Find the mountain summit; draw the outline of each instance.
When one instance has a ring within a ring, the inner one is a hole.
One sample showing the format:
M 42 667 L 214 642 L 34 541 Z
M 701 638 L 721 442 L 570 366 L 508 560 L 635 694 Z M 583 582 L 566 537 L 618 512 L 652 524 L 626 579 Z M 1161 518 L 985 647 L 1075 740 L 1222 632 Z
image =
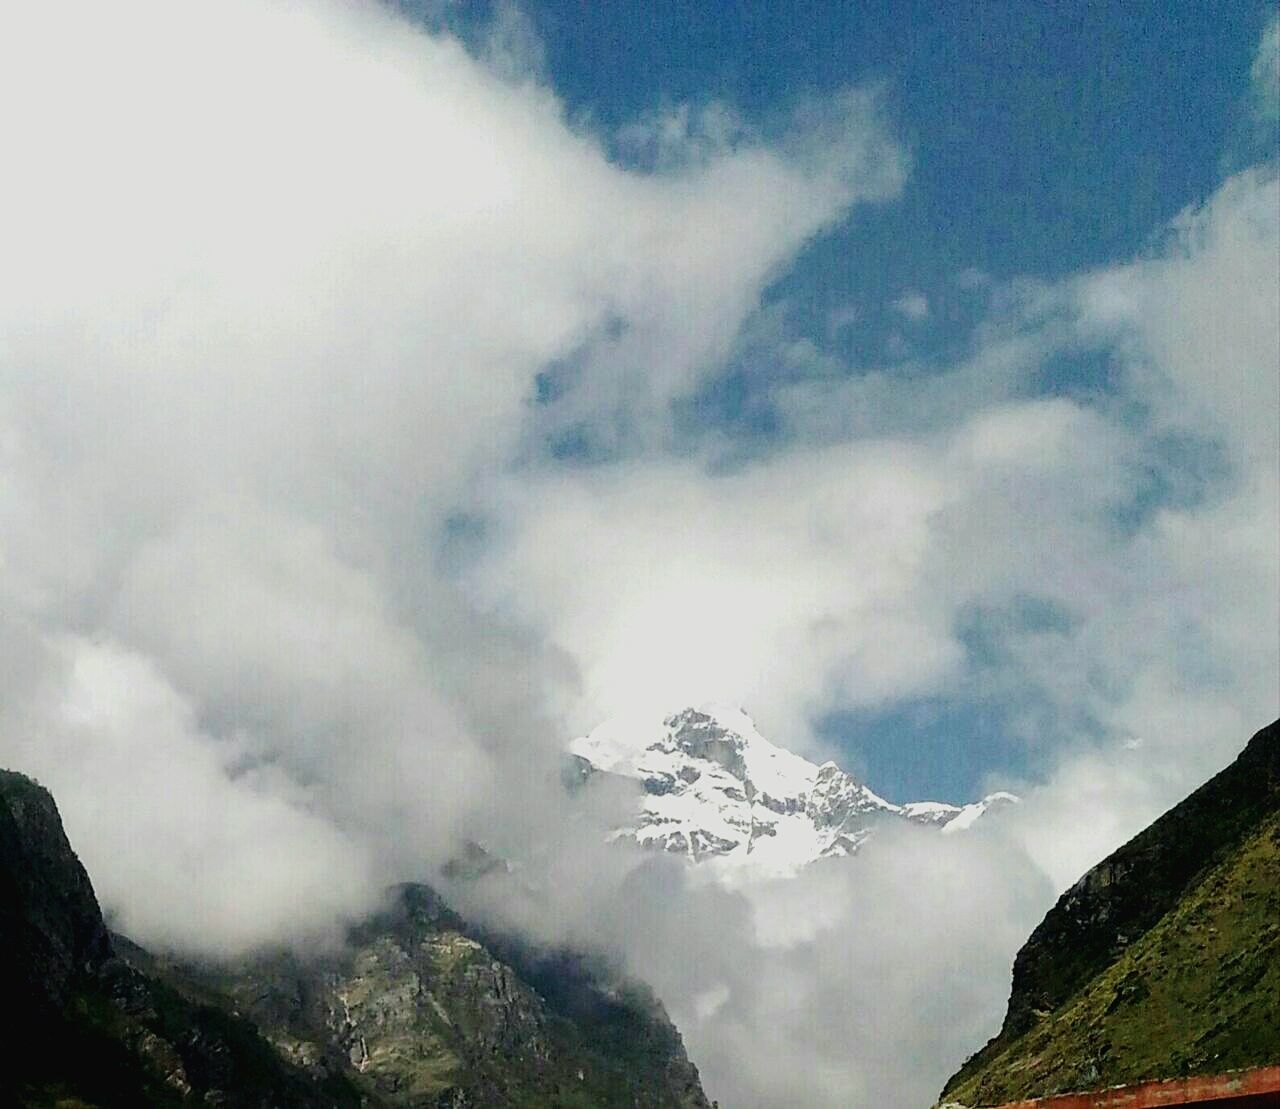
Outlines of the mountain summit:
M 1011 794 L 997 793 L 965 806 L 929 801 L 891 804 L 831 761 L 819 765 L 774 744 L 760 734 L 751 718 L 741 709 L 717 704 L 685 709 L 659 722 L 611 719 L 569 745 L 580 781 L 588 782 L 600 774 L 633 781 L 641 786 L 635 821 L 613 833 L 645 846 L 712 863 L 727 876 L 787 876 L 820 858 L 854 854 L 878 825 L 901 820 L 951 833 L 968 827 L 990 809 L 1017 801 Z

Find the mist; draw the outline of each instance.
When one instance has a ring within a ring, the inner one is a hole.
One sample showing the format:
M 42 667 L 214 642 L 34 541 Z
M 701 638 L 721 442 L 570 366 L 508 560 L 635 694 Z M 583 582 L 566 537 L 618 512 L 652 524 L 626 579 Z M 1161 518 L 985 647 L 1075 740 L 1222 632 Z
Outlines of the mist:
M 824 231 L 903 190 L 912 160 L 878 88 L 851 88 L 822 108 L 798 98 L 781 135 L 752 128 L 730 105 L 658 107 L 617 135 L 567 114 L 514 7 L 475 41 L 369 2 L 12 4 L 0 18 L 0 118 L 9 166 L 0 203 L 0 760 L 49 786 L 114 926 L 144 945 L 207 957 L 332 942 L 397 880 L 429 880 L 469 840 L 513 861 L 520 882 L 454 891 L 474 911 L 540 938 L 601 950 L 652 986 L 676 1019 L 710 1095 L 728 1106 L 922 1105 L 1000 1023 L 1013 953 L 1062 887 L 1228 760 L 1280 706 L 1277 389 L 1279 192 L 1274 162 L 1240 169 L 1125 263 L 1048 282 L 996 284 L 971 350 L 930 374 L 781 374 L 775 394 L 783 433 L 768 448 L 743 453 L 721 432 L 682 437 L 671 413 L 749 347 L 764 362 L 817 358 L 764 305 L 764 293 Z M 679 864 L 604 845 L 625 797 L 573 802 L 559 784 L 563 744 L 608 716 L 720 699 L 745 705 L 775 743 L 848 762 L 817 725 L 827 714 L 975 693 L 1002 699 L 1037 771 L 1012 786 L 1025 803 L 972 837 L 882 836 L 867 853 L 742 893 L 713 888 Z M 1035 387 L 1052 358 L 1089 347 L 1110 353 L 1116 378 L 1103 395 L 1050 395 Z M 981 613 L 997 644 L 978 666 L 962 628 Z M 1015 615 L 1032 596 L 1061 618 L 1032 628 Z

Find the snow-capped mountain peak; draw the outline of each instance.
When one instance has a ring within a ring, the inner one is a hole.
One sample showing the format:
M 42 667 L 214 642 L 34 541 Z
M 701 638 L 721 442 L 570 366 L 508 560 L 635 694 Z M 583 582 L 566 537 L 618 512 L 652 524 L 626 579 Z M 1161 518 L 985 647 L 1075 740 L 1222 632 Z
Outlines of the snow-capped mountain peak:
M 585 779 L 599 773 L 634 780 L 642 786 L 634 823 L 617 829 L 614 835 L 711 865 L 728 875 L 790 875 L 818 858 L 853 854 L 879 824 L 900 819 L 950 832 L 970 826 L 992 807 L 1017 800 L 1008 794 L 996 794 L 965 807 L 935 802 L 891 804 L 830 761 L 818 765 L 763 738 L 748 714 L 733 706 L 707 705 L 686 709 L 659 722 L 614 719 L 568 745 Z

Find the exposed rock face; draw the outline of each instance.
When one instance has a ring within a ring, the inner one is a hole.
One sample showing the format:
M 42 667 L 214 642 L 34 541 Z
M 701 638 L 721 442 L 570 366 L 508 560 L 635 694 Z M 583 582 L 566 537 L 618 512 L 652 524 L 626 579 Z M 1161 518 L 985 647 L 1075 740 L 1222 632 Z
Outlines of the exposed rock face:
M 617 979 L 572 953 L 534 951 L 509 938 L 487 936 L 463 922 L 425 885 L 394 890 L 386 911 L 353 930 L 346 950 L 321 959 L 266 955 L 235 967 L 200 967 L 150 955 L 124 937 L 108 935 L 87 875 L 68 844 L 50 794 L 19 774 L 0 775 L 0 965 L 7 1004 L 24 1016 L 0 1072 L 0 1104 L 53 1107 L 218 1105 L 231 1109 L 391 1109 L 493 1109 L 542 1106 L 708 1109 L 696 1073 L 663 1009 L 641 987 Z
M 1279 721 L 1260 731 L 1231 765 L 1086 874 L 1060 898 L 1015 959 L 1010 1005 L 1000 1034 L 962 1068 L 948 1085 L 944 1096 L 982 1105 L 1079 1088 L 1280 1062 L 1280 725 Z
M 343 1075 L 375 1104 L 474 1106 L 577 1105 L 704 1109 L 707 1103 L 678 1037 L 660 1007 L 638 987 L 587 971 L 567 952 L 535 952 L 510 939 L 488 936 L 453 913 L 429 886 L 398 887 L 388 910 L 353 931 L 349 949 L 327 960 L 304 963 L 282 953 L 221 970 L 170 968 L 231 997 L 280 1051 L 306 1068 L 315 1079 Z
M 637 788 L 636 821 L 615 832 L 642 845 L 714 865 L 727 878 L 790 875 L 819 858 L 853 854 L 880 824 L 901 821 L 951 832 L 967 827 L 991 808 L 1016 801 L 1010 794 L 998 794 L 964 807 L 939 802 L 889 803 L 831 761 L 819 766 L 766 740 L 745 713 L 728 705 L 686 709 L 660 722 L 612 720 L 570 744 L 566 783 L 577 788 L 601 775 L 632 781 Z

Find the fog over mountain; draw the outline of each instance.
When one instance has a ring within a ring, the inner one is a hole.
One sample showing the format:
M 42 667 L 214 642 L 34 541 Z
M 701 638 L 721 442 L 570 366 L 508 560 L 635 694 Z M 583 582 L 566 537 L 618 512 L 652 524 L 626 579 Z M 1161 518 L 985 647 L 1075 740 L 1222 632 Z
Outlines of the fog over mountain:
M 461 905 L 539 936 L 607 951 L 656 990 L 713 1096 L 727 1106 L 919 1106 L 1001 1022 L 1011 957 L 1062 888 L 1229 759 L 1278 710 L 1280 194 L 1274 150 L 1233 169 L 1130 258 L 1057 278 L 966 278 L 986 291 L 970 341 L 940 362 L 841 373 L 764 298 L 832 230 L 902 200 L 914 159 L 883 84 L 792 100 L 765 126 L 721 102 L 653 105 L 622 132 L 564 107 L 521 11 L 505 6 L 478 32 L 361 0 L 10 4 L 0 16 L 0 244 L 0 761 L 49 787 L 112 925 L 148 947 L 218 957 L 272 944 L 329 945 L 395 882 L 427 879 L 476 841 L 513 869 L 452 891 Z M 764 736 L 808 760 L 857 768 L 819 723 L 833 714 L 976 696 L 998 703 L 1030 769 L 991 768 L 981 792 L 1011 790 L 1023 803 L 959 836 L 903 821 L 877 832 L 874 849 L 736 889 L 706 883 L 679 860 L 607 839 L 633 812 L 624 792 L 564 790 L 564 746 L 610 718 L 668 714 L 713 700 L 746 708 Z M 745 445 L 720 426 L 692 433 L 675 417 L 744 353 L 774 367 L 775 436 Z M 1278 92 L 1273 22 L 1247 76 L 1251 125 L 1266 126 Z M 1050 366 L 1084 352 L 1107 358 L 1106 384 L 1087 390 L 1045 388 Z

